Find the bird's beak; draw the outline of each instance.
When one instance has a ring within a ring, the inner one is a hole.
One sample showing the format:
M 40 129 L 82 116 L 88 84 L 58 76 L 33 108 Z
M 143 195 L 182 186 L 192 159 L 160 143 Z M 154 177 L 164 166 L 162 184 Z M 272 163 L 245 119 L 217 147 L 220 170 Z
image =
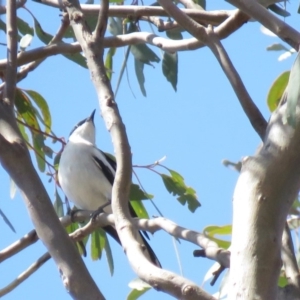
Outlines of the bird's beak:
M 93 121 L 94 123 L 94 117 L 96 110 L 96 108 L 92 113 L 87 119 L 87 121 Z

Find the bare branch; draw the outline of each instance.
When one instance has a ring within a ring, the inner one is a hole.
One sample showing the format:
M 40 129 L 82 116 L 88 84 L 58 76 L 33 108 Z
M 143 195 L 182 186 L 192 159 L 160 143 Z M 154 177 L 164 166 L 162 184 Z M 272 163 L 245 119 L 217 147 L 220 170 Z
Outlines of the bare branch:
M 8 1 L 7 6 L 7 62 L 5 78 L 5 86 L 4 90 L 3 101 L 7 104 L 12 108 L 14 104 L 15 92 L 16 81 L 17 65 L 17 52 L 18 48 L 17 31 L 17 23 L 16 8 L 17 10 L 16 0 L 11 0 L 13 1 Z
M 117 17 L 130 18 L 137 19 L 143 16 L 154 16 L 169 17 L 168 13 L 166 13 L 162 7 L 156 6 L 135 6 L 131 5 L 127 6 L 123 5 L 121 6 L 110 6 L 108 12 L 108 17 Z M 192 18 L 199 22 L 207 24 L 218 25 L 221 23 L 231 15 L 231 11 L 220 10 L 216 11 L 207 11 L 196 9 L 180 9 Z M 99 6 L 86 4 L 81 4 L 81 8 L 82 12 L 86 15 L 99 15 Z M 33 0 L 36 2 L 44 4 L 58 8 L 62 8 L 61 1 L 53 0 Z
M 24 4 L 28 1 L 26 0 L 18 0 L 16 4 L 16 7 L 17 9 L 23 6 L 24 6 Z M 7 7 L 5 6 L 0 6 L 0 14 L 6 14 L 7 12 Z
M 221 44 L 218 38 L 214 33 L 210 25 L 207 30 L 179 10 L 177 6 L 168 0 L 159 0 L 159 2 L 174 19 L 184 28 L 199 40 L 208 46 L 212 50 L 233 88 L 243 108 L 253 127 L 263 140 L 267 123 L 248 93 L 239 75 L 235 69 L 228 56 Z
M 0 297 L 1 297 L 9 293 L 23 282 L 36 271 L 46 262 L 51 258 L 50 254 L 48 252 L 43 255 L 27 269 L 23 272 L 13 281 L 5 287 L 1 289 L 0 290 Z
M 32 230 L 19 240 L 15 242 L 9 246 L 4 249 L 0 251 L 0 263 L 18 253 L 27 247 L 38 241 L 38 237 L 35 230 Z
M 99 10 L 97 22 L 94 33 L 94 39 L 95 43 L 101 42 L 102 45 L 103 43 L 102 39 L 103 40 L 106 30 L 107 26 L 107 22 L 109 7 L 109 1 L 107 0 L 101 0 L 101 6 Z
M 249 120 L 251 124 L 262 140 L 264 139 L 267 126 L 267 122 L 264 118 L 260 111 L 253 101 L 251 97 L 245 87 L 238 73 L 232 63 L 226 51 L 221 43 L 213 31 L 213 29 L 210 25 L 207 31 L 210 37 L 210 41 L 208 45 L 214 54 L 231 84 L 238 98 L 241 105 Z
M 286 23 L 270 12 L 264 7 L 255 0 L 225 0 L 228 2 L 242 10 L 242 11 L 261 23 L 263 25 L 291 46 L 297 51 L 299 50 L 300 38 L 300 33 Z
M 37 68 L 47 57 L 42 57 L 44 58 L 37 59 L 34 61 L 29 63 L 25 66 L 24 66 L 18 71 L 17 76 L 17 82 L 21 81 L 22 80 L 27 76 L 29 72 L 31 72 Z M 68 15 L 64 14 L 61 22 L 62 22 L 57 32 L 49 43 L 48 45 L 50 45 L 55 44 L 60 42 L 69 26 L 69 20 Z

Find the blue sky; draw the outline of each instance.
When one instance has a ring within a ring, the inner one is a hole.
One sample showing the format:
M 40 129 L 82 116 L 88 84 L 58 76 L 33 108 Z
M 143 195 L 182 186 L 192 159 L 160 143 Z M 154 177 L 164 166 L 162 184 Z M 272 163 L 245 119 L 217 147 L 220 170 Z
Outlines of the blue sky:
M 166 191 L 160 178 L 152 172 L 140 169 L 135 169 L 148 193 L 155 194 L 154 201 L 166 217 L 184 227 L 200 231 L 208 225 L 223 225 L 231 223 L 232 211 L 231 199 L 238 174 L 234 171 L 226 168 L 221 163 L 223 159 L 237 161 L 243 157 L 254 153 L 261 141 L 246 118 L 228 81 L 215 59 L 207 48 L 179 53 L 179 72 L 177 94 L 163 76 L 160 63 L 145 67 L 147 98 L 142 96 L 135 76 L 132 56 L 128 64 L 128 79 L 124 77 L 117 97 L 117 101 L 127 130 L 133 154 L 133 164 L 146 165 L 166 156 L 165 165 L 179 172 L 185 179 L 186 183 L 195 189 L 202 205 L 194 214 L 178 203 L 176 199 Z M 49 58 L 35 71 L 18 85 L 22 88 L 36 90 L 48 101 L 52 116 L 53 130 L 58 136 L 67 138 L 70 131 L 77 122 L 86 117 L 96 108 L 97 146 L 106 152 L 113 152 L 110 137 L 100 116 L 98 102 L 88 71 L 70 62 L 60 55 Z M 266 103 L 267 91 L 277 76 L 292 67 L 293 57 L 282 62 L 277 62 L 278 52 L 267 52 L 265 47 L 280 40 L 262 34 L 258 23 L 250 22 L 223 42 L 225 47 L 250 94 L 267 120 L 269 115 Z M 88 257 L 84 259 L 95 280 L 107 299 L 125 299 L 130 290 L 127 283 L 136 277 L 132 271 L 121 248 L 113 241 L 111 241 L 115 264 L 115 274 L 111 278 L 105 259 L 94 262 Z M 44 266 L 11 293 L 4 299 L 68 299 L 54 262 L 49 260 Z M 24 204 L 18 192 L 12 201 L 9 195 L 10 186 L 9 178 L 3 169 L 0 169 L 1 208 L 13 224 L 17 232 L 13 233 L 0 219 L 2 234 L 0 250 L 9 245 L 33 229 Z M 47 250 L 40 241 L 21 253 L 2 263 L 0 267 L 0 289 L 5 286 L 14 279 Z M 213 262 L 199 258 L 193 258 L 192 253 L 198 247 L 183 241 L 178 247 L 183 268 L 184 275 L 198 284 L 202 283 L 204 275 Z M 164 268 L 179 273 L 179 269 L 172 240 L 165 232 L 157 232 L 151 239 L 151 244 Z M 53 34 L 60 24 L 59 11 L 29 1 L 27 6 L 35 15 L 45 30 Z M 123 49 L 118 49 L 114 64 L 113 85 L 114 89 L 123 58 Z M 288 10 L 293 14 L 286 21 L 292 25 L 298 23 L 297 4 L 288 4 Z M 222 1 L 210 1 L 207 9 L 230 9 L 233 7 Z M 54 186 L 45 174 L 40 174 L 51 198 L 54 199 Z M 169 299 L 167 294 L 150 291 L 141 299 Z M 145 203 L 150 216 L 158 214 L 150 203 Z M 35 38 L 29 50 L 41 44 Z M 28 14 L 19 12 L 28 22 L 32 22 Z M 5 56 L 6 51 L 3 46 L 0 50 L 1 58 Z M 156 53 L 161 57 L 160 50 L 153 48 Z M 211 292 L 211 289 L 207 283 L 204 288 Z M 150 31 L 147 25 L 143 25 L 144 30 Z M 4 36 L 1 32 L 1 42 L 4 42 Z M 129 90 L 128 81 L 133 91 Z

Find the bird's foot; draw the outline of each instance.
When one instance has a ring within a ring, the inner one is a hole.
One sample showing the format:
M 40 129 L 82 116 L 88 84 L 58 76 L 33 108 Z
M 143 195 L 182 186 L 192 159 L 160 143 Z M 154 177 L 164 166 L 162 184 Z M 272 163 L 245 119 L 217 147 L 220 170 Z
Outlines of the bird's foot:
M 96 219 L 98 215 L 104 212 L 104 208 L 110 205 L 111 203 L 111 201 L 107 201 L 106 203 L 102 205 L 96 210 L 91 214 L 91 221 L 94 222 L 95 222 Z
M 74 207 L 66 213 L 68 214 L 66 215 L 70 215 L 72 223 L 78 222 L 75 220 L 75 217 L 76 213 L 77 213 L 84 210 L 80 209 L 79 209 L 75 207 L 74 209 Z

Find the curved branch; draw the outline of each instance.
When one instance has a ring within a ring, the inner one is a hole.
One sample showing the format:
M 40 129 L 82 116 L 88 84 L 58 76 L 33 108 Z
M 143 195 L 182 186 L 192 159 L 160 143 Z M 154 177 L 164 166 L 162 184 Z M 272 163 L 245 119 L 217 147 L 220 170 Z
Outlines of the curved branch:
M 300 33 L 292 27 L 267 10 L 266 8 L 261 5 L 255 0 L 225 0 L 228 2 L 242 10 L 242 11 L 261 23 L 263 25 L 291 46 L 297 51 L 299 50 L 300 38 Z

